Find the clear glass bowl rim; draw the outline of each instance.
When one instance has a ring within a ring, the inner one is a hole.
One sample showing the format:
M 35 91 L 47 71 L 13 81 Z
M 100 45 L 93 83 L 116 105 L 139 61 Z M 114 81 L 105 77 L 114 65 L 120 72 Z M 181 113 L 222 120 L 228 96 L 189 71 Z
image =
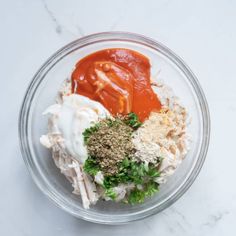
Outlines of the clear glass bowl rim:
M 23 159 L 27 168 L 35 183 L 43 193 L 59 207 L 74 216 L 91 222 L 105 224 L 116 224 L 127 223 L 132 221 L 139 220 L 157 213 L 168 207 L 180 198 L 190 187 L 198 175 L 205 160 L 208 149 L 210 137 L 210 117 L 208 105 L 205 96 L 199 83 L 196 77 L 183 60 L 167 47 L 157 41 L 142 35 L 128 32 L 118 32 L 103 32 L 89 35 L 75 40 L 63 47 L 52 55 L 41 67 L 34 76 L 27 89 L 21 106 L 18 123 L 18 128 L 20 147 Z M 106 217 L 98 219 L 91 214 L 86 214 L 76 211 L 56 195 L 45 183 L 42 179 L 33 161 L 30 150 L 29 144 L 27 139 L 28 133 L 27 127 L 31 102 L 38 87 L 43 79 L 42 75 L 46 73 L 60 58 L 66 56 L 76 45 L 76 49 L 99 42 L 111 41 L 125 41 L 137 43 L 159 51 L 177 65 L 182 70 L 192 86 L 198 98 L 202 115 L 203 135 L 200 152 L 195 165 L 189 177 L 182 185 L 175 194 L 174 194 L 159 206 L 129 215 L 113 218 L 108 218 Z

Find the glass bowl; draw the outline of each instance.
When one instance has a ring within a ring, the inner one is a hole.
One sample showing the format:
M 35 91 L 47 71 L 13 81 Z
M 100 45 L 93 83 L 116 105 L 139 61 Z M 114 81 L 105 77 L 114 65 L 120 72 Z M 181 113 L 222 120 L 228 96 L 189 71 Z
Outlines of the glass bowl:
M 141 219 L 148 216 L 158 213 L 172 204 L 183 195 L 185 191 L 189 188 L 197 176 L 203 164 L 208 149 L 210 130 L 210 123 L 208 107 L 204 94 L 195 76 L 184 62 L 175 54 L 169 49 L 163 45 L 149 38 L 137 34 L 122 32 L 105 32 L 91 35 L 84 37 L 70 43 L 58 51 L 47 60 L 38 71 L 33 78 L 26 92 L 21 109 L 19 117 L 19 136 L 22 155 L 26 165 L 34 181 L 44 194 L 50 198 L 55 204 L 69 213 L 79 218 L 93 222 L 108 224 L 119 224 Z M 182 163 L 173 175 L 168 179 L 167 183 L 162 185 L 159 192 L 152 198 L 147 200 L 142 204 L 132 206 L 127 204 L 100 201 L 94 206 L 87 210 L 83 208 L 81 200 L 79 196 L 72 194 L 72 186 L 56 167 L 51 156 L 50 151 L 45 148 L 38 142 L 41 135 L 47 133 L 47 117 L 43 117 L 42 114 L 47 107 L 55 102 L 55 98 L 62 82 L 69 77 L 77 61 L 92 52 L 106 48 L 121 48 L 121 47 L 133 49 L 149 57 L 152 65 L 152 75 L 159 73 L 158 78 L 164 79 L 165 83 L 173 88 L 176 95 L 180 97 L 181 101 L 188 110 L 192 120 L 189 130 L 192 135 L 191 149 Z

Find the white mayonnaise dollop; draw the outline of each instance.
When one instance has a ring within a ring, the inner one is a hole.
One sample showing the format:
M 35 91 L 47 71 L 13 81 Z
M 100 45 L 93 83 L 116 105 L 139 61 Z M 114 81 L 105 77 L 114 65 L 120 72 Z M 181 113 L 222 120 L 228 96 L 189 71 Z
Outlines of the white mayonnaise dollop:
M 86 147 L 85 148 L 83 133 L 85 129 L 90 127 L 94 124 L 100 119 L 103 119 L 110 115 L 109 113 L 103 105 L 86 97 L 77 94 L 73 94 L 69 96 L 64 96 L 61 104 L 53 105 L 46 110 L 43 114 L 52 114 L 49 125 L 49 131 L 54 132 L 61 134 L 64 141 L 65 148 L 68 153 L 73 157 L 82 163 L 86 160 L 88 155 Z M 51 131 L 50 129 L 51 125 Z

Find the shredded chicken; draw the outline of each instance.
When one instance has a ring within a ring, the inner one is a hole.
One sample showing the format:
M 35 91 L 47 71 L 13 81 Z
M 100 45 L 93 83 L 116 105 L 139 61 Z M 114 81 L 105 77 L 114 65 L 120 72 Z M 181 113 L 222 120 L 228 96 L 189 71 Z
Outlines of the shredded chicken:
M 81 196 L 84 208 L 88 209 L 91 204 L 95 204 L 99 197 L 96 191 L 96 185 L 84 171 L 83 171 L 82 166 L 78 161 L 74 159 L 66 152 L 65 153 L 65 148 L 63 143 L 63 139 L 60 135 L 51 133 L 48 135 L 46 135 L 40 140 L 42 144 L 51 148 L 52 152 L 52 156 L 57 167 L 60 169 L 61 173 L 65 175 L 67 179 L 71 182 L 74 189 L 73 193 Z
M 187 153 L 190 140 L 187 130 L 187 113 L 184 107 L 181 106 L 177 98 L 169 87 L 160 83 L 152 83 L 154 91 L 158 94 L 160 100 L 163 106 L 162 112 L 160 113 L 153 112 L 140 128 L 133 134 L 132 141 L 136 150 L 134 157 L 146 163 L 155 163 L 162 158 L 163 158 L 159 167 L 161 174 L 156 180 L 160 184 L 165 182 L 168 176 L 172 175 Z M 100 170 L 93 181 L 83 170 L 82 164 L 71 156 L 66 150 L 63 137 L 54 124 L 54 119 L 57 119 L 56 115 L 51 114 L 49 118 L 48 125 L 48 135 L 41 135 L 40 142 L 47 148 L 51 149 L 53 158 L 56 165 L 65 176 L 71 183 L 73 187 L 73 193 L 81 196 L 82 202 L 85 209 L 89 208 L 91 204 L 95 204 L 100 197 L 106 200 L 111 200 L 105 194 L 104 189 L 99 185 L 102 185 L 104 178 L 103 174 Z M 57 104 L 54 105 L 53 109 L 57 110 L 59 105 L 63 100 L 63 96 L 67 96 L 71 94 L 71 85 L 70 80 L 65 80 L 61 88 L 58 93 Z M 112 189 L 117 194 L 116 201 L 120 201 L 124 199 L 127 193 L 134 188 L 134 184 L 120 184 Z
M 41 135 L 40 141 L 45 147 L 50 148 L 52 152 L 52 156 L 56 165 L 65 176 L 71 183 L 74 189 L 73 192 L 74 194 L 81 195 L 82 201 L 84 208 L 88 209 L 91 204 L 95 204 L 99 197 L 97 193 L 95 184 L 87 174 L 83 171 L 81 163 L 80 163 L 66 152 L 66 149 L 64 144 L 64 140 L 60 133 L 54 125 L 53 120 L 57 118 L 56 115 L 51 115 L 48 122 L 48 135 Z M 62 96 L 70 95 L 70 83 L 67 79 L 63 84 L 58 94 L 57 101 L 60 104 L 62 101 Z M 57 109 L 57 105 L 55 105 L 55 109 Z
M 143 126 L 138 129 L 133 135 L 133 140 L 132 140 L 136 150 L 134 157 L 144 162 L 149 163 L 157 163 L 160 159 L 162 160 L 159 168 L 161 175 L 157 180 L 158 183 L 164 183 L 167 179 L 168 176 L 172 175 L 176 168 L 181 163 L 187 152 L 190 139 L 187 133 L 187 114 L 186 109 L 182 106 L 180 104 L 177 97 L 174 96 L 172 90 L 168 86 L 161 84 L 154 83 L 153 86 L 154 90 L 159 94 L 163 105 L 161 112 L 152 112 L 149 118 L 144 122 Z

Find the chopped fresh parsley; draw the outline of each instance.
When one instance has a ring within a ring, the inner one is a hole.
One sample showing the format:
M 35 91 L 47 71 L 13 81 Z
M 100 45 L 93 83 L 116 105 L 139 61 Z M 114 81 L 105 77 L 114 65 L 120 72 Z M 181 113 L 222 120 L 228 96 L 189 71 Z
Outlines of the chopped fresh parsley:
M 90 127 L 84 130 L 86 131 L 83 132 L 84 140 L 84 141 L 86 144 L 89 138 L 93 133 L 98 131 L 99 129 L 99 123 L 95 124 L 95 125 Z
M 113 200 L 117 199 L 116 198 L 116 194 L 112 188 L 107 189 L 105 191 L 105 195 L 109 197 Z
M 128 203 L 133 204 L 143 203 L 145 199 L 145 198 L 153 196 L 159 189 L 159 185 L 155 182 L 153 181 L 151 181 L 147 183 L 143 186 L 143 189 L 140 189 L 136 188 L 130 192 L 129 196 L 128 197 Z
M 143 163 L 139 163 L 134 161 L 127 158 L 126 158 L 121 162 L 119 171 L 116 175 L 110 176 L 105 176 L 104 183 L 105 188 L 108 188 L 116 186 L 120 183 L 133 183 L 137 185 L 139 184 L 143 184 L 148 181 L 159 176 L 159 173 L 156 167 L 152 165 L 147 166 Z
M 146 197 L 150 197 L 154 195 L 158 190 L 159 192 L 159 184 L 153 181 L 152 181 L 147 184 L 146 185 L 145 193 Z
M 145 199 L 145 193 L 143 191 L 136 188 L 137 189 L 132 190 L 129 195 L 128 198 L 128 203 L 133 204 L 143 203 Z
M 118 129 L 119 125 L 121 125 L 123 123 L 122 119 L 118 118 L 112 118 L 114 119 L 108 118 L 107 121 L 107 125 L 110 127 L 117 127 Z
M 90 156 L 86 159 L 86 160 L 83 167 L 84 171 L 93 176 L 95 176 L 96 175 L 99 170 L 100 172 L 100 167 L 97 162 L 95 158 Z
M 134 129 L 138 129 L 142 124 L 139 120 L 138 116 L 134 113 L 132 112 L 128 114 L 124 121 L 125 121 L 125 123 Z
M 133 204 L 142 203 L 146 197 L 150 197 L 158 191 L 158 184 L 153 180 L 160 175 L 160 174 L 156 167 L 152 164 L 146 165 L 143 163 L 139 163 L 129 159 L 130 158 L 126 158 L 120 163 L 119 172 L 115 175 L 109 176 L 104 176 L 103 188 L 105 189 L 105 195 L 109 197 L 113 200 L 117 199 L 116 198 L 116 194 L 112 188 L 117 186 L 122 183 L 124 184 L 133 183 L 135 184 L 135 188 L 129 193 L 127 201 L 128 203 Z M 84 171 L 93 176 L 95 176 L 101 169 L 99 165 L 94 157 L 89 156 L 89 158 L 85 162 L 84 167 Z

